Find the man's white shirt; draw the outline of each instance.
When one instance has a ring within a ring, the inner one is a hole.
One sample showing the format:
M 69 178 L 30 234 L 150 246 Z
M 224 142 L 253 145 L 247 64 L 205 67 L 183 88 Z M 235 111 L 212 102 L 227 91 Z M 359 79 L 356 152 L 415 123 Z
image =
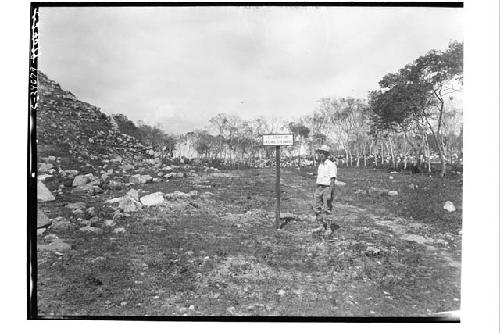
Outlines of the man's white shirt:
M 317 177 L 316 184 L 329 186 L 330 184 L 330 179 L 334 177 L 336 178 L 337 176 L 337 166 L 333 162 L 328 159 L 323 163 L 320 163 L 318 167 L 318 173 Z

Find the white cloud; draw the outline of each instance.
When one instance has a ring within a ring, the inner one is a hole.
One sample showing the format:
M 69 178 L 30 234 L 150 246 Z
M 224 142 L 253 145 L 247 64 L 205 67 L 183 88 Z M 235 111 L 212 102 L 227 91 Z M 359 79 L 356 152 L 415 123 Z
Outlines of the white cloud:
M 297 8 L 249 7 L 231 7 L 77 8 L 42 8 L 40 12 L 40 67 L 47 75 L 84 100 L 101 107 L 107 113 L 123 113 L 133 120 L 141 119 L 153 124 L 159 121 L 178 122 L 180 132 L 192 127 L 203 127 L 209 118 L 219 112 L 235 113 L 245 118 L 251 118 L 269 113 L 284 117 L 303 115 L 312 111 L 319 97 L 351 95 L 362 97 L 370 90 L 375 89 L 382 76 L 397 69 L 433 48 L 444 49 L 450 40 L 462 40 L 461 9 L 316 7 Z

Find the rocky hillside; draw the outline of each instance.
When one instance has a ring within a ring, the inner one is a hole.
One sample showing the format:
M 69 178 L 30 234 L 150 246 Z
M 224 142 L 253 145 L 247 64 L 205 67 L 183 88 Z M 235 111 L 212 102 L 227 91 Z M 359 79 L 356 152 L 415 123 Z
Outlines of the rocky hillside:
M 112 118 L 101 112 L 99 108 L 88 103 L 80 101 L 71 92 L 63 90 L 58 83 L 51 80 L 43 73 L 39 72 L 38 78 L 39 106 L 37 112 L 36 127 L 38 155 L 39 159 L 56 154 L 61 158 L 61 162 L 70 168 L 76 165 L 86 167 L 88 172 L 95 172 L 110 161 L 130 162 L 147 159 L 155 156 L 154 152 L 130 136 L 119 132 L 117 125 Z
M 50 225 L 51 219 L 44 220 L 44 215 L 61 218 L 60 204 L 76 202 L 92 202 L 96 205 L 84 214 L 66 214 L 73 229 L 80 224 L 93 226 L 103 224 L 103 218 L 110 217 L 118 212 L 135 210 L 139 206 L 138 197 L 126 207 L 115 208 L 103 206 L 105 200 L 124 193 L 136 186 L 143 184 L 168 182 L 169 179 L 196 176 L 194 172 L 202 168 L 197 166 L 171 165 L 171 161 L 162 159 L 160 153 L 145 145 L 128 135 L 121 133 L 113 119 L 101 112 L 99 108 L 79 100 L 70 92 L 62 89 L 59 84 L 51 80 L 45 74 L 38 72 L 39 104 L 36 121 L 38 186 L 37 184 L 39 236 L 45 232 L 45 221 Z M 91 223 L 87 218 L 93 218 Z

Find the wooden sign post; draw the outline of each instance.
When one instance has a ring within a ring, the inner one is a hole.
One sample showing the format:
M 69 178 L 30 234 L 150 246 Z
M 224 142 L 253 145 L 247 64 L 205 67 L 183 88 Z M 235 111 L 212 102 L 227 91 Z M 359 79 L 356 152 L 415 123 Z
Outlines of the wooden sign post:
M 292 146 L 294 142 L 293 134 L 264 134 L 263 137 L 263 146 L 276 146 L 276 209 L 275 213 L 276 217 L 276 228 L 279 229 L 280 227 L 280 146 Z

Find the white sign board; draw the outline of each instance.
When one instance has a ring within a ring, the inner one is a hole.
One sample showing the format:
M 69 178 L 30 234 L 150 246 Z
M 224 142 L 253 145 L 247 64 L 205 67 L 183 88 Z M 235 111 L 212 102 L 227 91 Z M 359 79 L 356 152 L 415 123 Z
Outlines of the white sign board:
M 293 134 L 264 134 L 263 137 L 263 145 L 266 146 L 292 146 L 293 144 Z

